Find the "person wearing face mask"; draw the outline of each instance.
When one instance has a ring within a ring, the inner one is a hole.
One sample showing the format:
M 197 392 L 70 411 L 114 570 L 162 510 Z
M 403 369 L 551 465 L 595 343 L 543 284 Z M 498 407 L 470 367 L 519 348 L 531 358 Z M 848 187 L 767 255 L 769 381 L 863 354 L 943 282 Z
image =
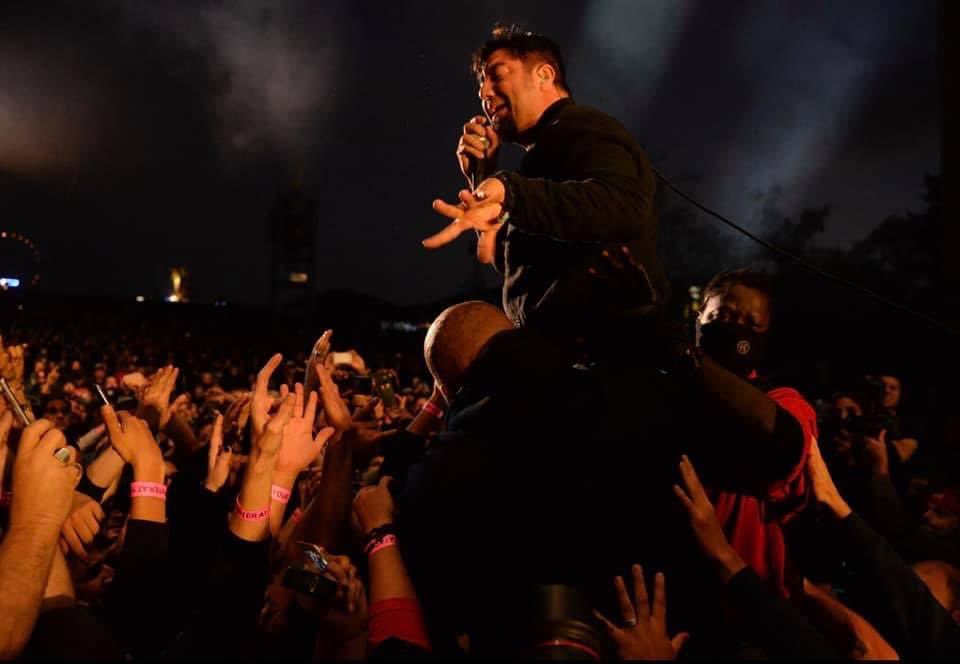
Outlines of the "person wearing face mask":
M 797 591 L 787 573 L 786 550 L 781 525 L 804 505 L 809 487 L 804 472 L 810 446 L 817 434 L 816 415 L 811 405 L 792 387 L 771 387 L 763 377 L 772 319 L 772 298 L 770 284 L 764 275 L 745 269 L 717 274 L 704 289 L 704 302 L 697 321 L 696 342 L 680 348 L 678 370 L 689 374 L 709 426 L 725 444 L 716 445 L 715 437 L 700 452 L 713 468 L 710 497 L 726 534 L 739 554 L 774 590 L 787 597 Z

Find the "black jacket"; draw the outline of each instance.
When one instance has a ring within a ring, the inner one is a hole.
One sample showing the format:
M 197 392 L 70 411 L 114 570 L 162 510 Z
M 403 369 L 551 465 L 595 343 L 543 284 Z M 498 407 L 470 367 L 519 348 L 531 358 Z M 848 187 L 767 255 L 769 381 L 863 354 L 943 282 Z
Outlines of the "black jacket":
M 645 267 L 661 301 L 668 296 L 668 285 L 656 255 L 655 177 L 649 159 L 623 126 L 610 116 L 564 98 L 550 106 L 529 134 L 533 147 L 528 151 L 517 173 L 502 172 L 498 174 L 507 189 L 508 222 L 498 238 L 497 267 L 504 275 L 503 308 L 516 325 L 539 324 L 547 326 L 580 327 L 587 321 L 596 321 L 598 298 L 586 269 L 599 258 L 602 249 L 626 243 L 637 261 Z

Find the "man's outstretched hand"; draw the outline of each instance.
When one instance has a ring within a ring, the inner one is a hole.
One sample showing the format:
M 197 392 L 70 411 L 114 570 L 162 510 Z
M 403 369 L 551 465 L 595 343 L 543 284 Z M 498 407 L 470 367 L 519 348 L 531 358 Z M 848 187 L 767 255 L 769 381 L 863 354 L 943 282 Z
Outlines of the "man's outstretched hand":
M 505 220 L 501 218 L 505 193 L 504 184 L 495 178 L 488 178 L 473 193 L 463 189 L 459 193 L 460 203 L 455 205 L 438 199 L 433 202 L 433 210 L 451 220 L 447 227 L 422 242 L 423 246 L 429 249 L 434 249 L 448 244 L 453 241 L 465 231 L 472 229 L 478 232 L 477 260 L 482 263 L 492 263 L 495 257 L 496 237 Z

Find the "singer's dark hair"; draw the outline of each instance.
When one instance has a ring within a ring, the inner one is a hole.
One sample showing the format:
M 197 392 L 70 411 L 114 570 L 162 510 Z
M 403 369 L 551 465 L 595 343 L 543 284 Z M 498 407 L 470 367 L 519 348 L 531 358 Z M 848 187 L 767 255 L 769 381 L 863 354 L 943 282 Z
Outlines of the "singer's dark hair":
M 498 50 L 505 50 L 521 60 L 535 59 L 552 66 L 556 73 L 555 85 L 568 94 L 572 94 L 568 84 L 564 60 L 559 47 L 554 41 L 543 35 L 525 31 L 514 25 L 496 24 L 491 33 L 491 38 L 472 54 L 471 70 L 478 81 L 481 79 L 486 62 L 492 53 Z

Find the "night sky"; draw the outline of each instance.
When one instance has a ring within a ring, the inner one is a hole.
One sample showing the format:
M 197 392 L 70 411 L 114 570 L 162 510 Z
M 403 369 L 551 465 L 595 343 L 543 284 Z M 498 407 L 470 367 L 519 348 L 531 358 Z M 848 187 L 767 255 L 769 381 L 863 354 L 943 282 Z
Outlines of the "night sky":
M 466 240 L 431 253 L 419 241 L 444 225 L 429 207 L 434 197 L 452 199 L 462 185 L 453 154 L 462 123 L 480 109 L 468 69 L 469 55 L 499 19 L 552 35 L 565 49 L 575 99 L 613 114 L 631 130 L 660 169 L 701 201 L 755 229 L 764 205 L 794 216 L 801 208 L 830 204 L 833 212 L 821 242 L 843 246 L 861 238 L 887 215 L 921 207 L 922 175 L 939 173 L 940 100 L 936 46 L 936 4 L 931 0 L 755 1 L 599 0 L 580 2 L 394 2 L 320 1 L 123 2 L 5 2 L 0 5 L 0 172 L 37 199 L 0 225 L 28 233 L 43 250 L 43 284 L 48 293 L 162 296 L 168 266 L 183 264 L 191 270 L 193 299 L 265 302 L 269 292 L 267 216 L 284 184 L 302 172 L 304 188 L 319 201 L 317 290 L 350 288 L 403 304 L 431 301 L 480 282 L 497 283 L 496 275 L 473 263 Z M 512 149 L 502 164 L 516 164 L 519 154 Z

